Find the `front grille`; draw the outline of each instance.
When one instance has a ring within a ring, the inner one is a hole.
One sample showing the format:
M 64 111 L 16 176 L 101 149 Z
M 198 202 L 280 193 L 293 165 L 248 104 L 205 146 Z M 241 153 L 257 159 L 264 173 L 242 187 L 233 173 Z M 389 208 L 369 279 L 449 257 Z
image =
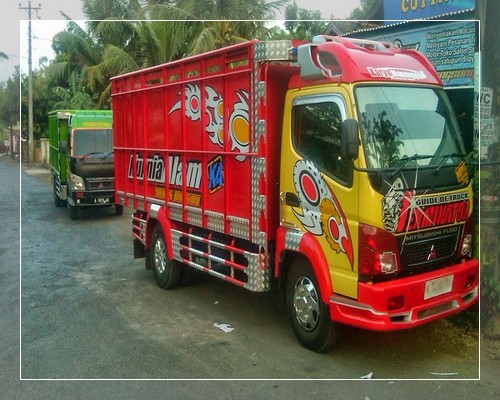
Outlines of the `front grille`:
M 114 189 L 114 178 L 110 177 L 106 177 L 108 178 L 87 178 L 86 180 L 86 184 L 87 190 L 110 190 Z
M 461 229 L 457 226 L 453 227 L 441 228 L 429 231 L 417 233 L 410 233 L 404 236 L 399 239 L 400 251 L 402 266 L 402 270 L 411 270 L 420 267 L 431 266 L 435 264 L 445 262 L 455 257 L 459 237 Z

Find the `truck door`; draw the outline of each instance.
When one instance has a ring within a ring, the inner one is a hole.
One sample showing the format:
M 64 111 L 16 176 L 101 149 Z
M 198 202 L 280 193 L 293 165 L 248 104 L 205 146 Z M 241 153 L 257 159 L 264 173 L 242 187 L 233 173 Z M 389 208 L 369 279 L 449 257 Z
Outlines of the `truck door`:
M 351 297 L 357 297 L 357 272 L 358 200 L 356 186 L 356 177 L 352 161 L 344 159 L 341 154 L 341 122 L 349 117 L 346 103 L 347 94 L 306 94 L 302 91 L 291 95 L 285 114 L 282 148 L 281 183 L 282 202 L 281 219 L 282 225 L 295 227 L 306 233 L 312 234 L 319 244 L 327 260 L 333 291 Z

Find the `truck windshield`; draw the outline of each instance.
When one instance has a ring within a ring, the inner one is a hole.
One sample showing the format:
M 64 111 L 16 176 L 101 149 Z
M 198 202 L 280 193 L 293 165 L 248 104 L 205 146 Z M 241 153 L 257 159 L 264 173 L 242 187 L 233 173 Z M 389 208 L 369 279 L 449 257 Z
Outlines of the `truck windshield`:
M 374 169 L 393 169 L 398 171 L 405 168 L 426 167 L 441 169 L 447 165 L 455 165 L 463 159 L 465 151 L 452 108 L 443 90 L 428 87 L 388 86 L 361 86 L 356 89 L 356 97 L 363 144 L 367 167 Z
M 72 155 L 77 157 L 80 156 L 84 156 L 92 154 L 107 153 L 111 153 L 113 150 L 112 135 L 112 128 L 106 128 L 104 129 L 74 129 L 72 135 Z

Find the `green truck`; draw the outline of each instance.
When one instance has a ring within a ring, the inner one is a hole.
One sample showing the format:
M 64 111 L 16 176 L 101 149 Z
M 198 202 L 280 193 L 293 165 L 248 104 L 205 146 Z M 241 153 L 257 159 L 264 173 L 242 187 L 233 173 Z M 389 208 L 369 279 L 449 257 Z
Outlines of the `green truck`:
M 124 206 L 114 203 L 114 170 L 112 120 L 112 112 L 104 110 L 56 110 L 49 113 L 49 160 L 52 179 L 54 200 L 57 207 L 68 206 L 71 219 L 77 218 L 79 209 L 83 207 L 95 207 L 114 206 L 117 215 L 122 215 Z

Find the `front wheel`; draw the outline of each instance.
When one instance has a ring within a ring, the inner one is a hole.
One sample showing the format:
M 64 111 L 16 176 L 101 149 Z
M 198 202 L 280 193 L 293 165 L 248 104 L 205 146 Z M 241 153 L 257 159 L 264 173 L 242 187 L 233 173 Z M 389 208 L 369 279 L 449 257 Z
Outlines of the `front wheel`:
M 53 187 L 53 192 L 54 202 L 56 207 L 64 207 L 67 205 L 66 200 L 62 200 L 57 193 L 56 185 L 54 182 Z
M 68 204 L 69 214 L 70 215 L 70 219 L 74 220 L 78 218 L 78 208 L 75 206 L 71 206 L 73 205 Z
M 329 308 L 321 299 L 319 288 L 315 275 L 308 261 L 302 258 L 298 258 L 292 263 L 287 279 L 286 292 L 288 313 L 292 328 L 298 340 L 304 347 L 317 352 L 324 352 L 329 350 L 333 345 L 337 337 L 337 331 L 330 318 Z
M 164 289 L 171 289 L 178 285 L 180 280 L 180 265 L 174 260 L 168 259 L 167 249 L 164 235 L 160 224 L 157 224 L 153 229 L 151 245 L 149 250 L 150 252 L 150 258 L 155 279 L 158 286 Z

